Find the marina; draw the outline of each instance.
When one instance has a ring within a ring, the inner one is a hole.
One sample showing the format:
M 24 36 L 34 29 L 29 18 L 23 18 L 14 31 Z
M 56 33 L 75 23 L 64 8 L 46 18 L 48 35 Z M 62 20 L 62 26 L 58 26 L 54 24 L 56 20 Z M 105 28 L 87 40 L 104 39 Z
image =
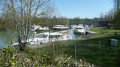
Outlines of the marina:
M 88 31 L 89 33 L 85 35 L 80 34 L 78 35 L 75 34 L 75 30 L 79 27 L 80 27 L 80 25 L 78 26 L 73 25 L 71 29 L 65 30 L 66 29 L 62 30 L 59 30 L 61 29 L 51 32 L 53 31 L 49 32 L 44 31 L 46 32 L 39 32 L 34 29 L 41 28 L 39 27 L 41 26 L 36 26 L 38 25 L 34 26 L 34 28 L 32 26 L 31 33 L 32 35 L 28 37 L 27 42 L 29 45 L 35 45 L 47 43 L 58 41 L 71 40 L 80 40 L 87 39 L 94 35 L 95 35 L 96 32 Z M 18 39 L 12 39 L 15 37 L 11 37 L 6 44 L 3 45 L 10 44 L 11 44 L 10 41 L 13 40 L 15 40 L 12 42 L 15 42 L 11 45 L 14 46 L 18 45 L 17 40 Z M 3 43 L 2 39 L 1 42 L 2 43 Z M 24 42 L 26 41 L 21 41 Z
M 120 67 L 120 19 L 119 21 L 120 15 L 120 0 L 108 0 L 110 1 L 104 0 L 95 0 L 93 1 L 87 0 L 37 0 L 0 0 L 0 51 L 0 67 Z

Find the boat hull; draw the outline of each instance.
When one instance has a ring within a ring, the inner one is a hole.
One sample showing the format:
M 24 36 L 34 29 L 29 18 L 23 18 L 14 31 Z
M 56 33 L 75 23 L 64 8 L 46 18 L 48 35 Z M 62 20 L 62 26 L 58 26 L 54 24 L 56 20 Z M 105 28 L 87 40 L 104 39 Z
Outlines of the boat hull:
M 77 35 L 87 35 L 89 33 L 87 32 L 78 32 L 74 31 L 74 34 Z
M 53 28 L 53 30 L 68 30 L 68 28 Z

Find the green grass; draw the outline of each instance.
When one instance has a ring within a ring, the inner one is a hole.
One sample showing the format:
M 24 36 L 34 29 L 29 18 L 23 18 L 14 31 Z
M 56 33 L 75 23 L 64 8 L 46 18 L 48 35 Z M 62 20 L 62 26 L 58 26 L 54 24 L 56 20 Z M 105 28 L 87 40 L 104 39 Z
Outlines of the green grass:
M 101 28 L 96 28 L 91 31 L 99 32 L 97 34 L 90 39 L 88 40 L 83 40 L 73 41 L 72 43 L 68 42 L 70 43 L 69 47 L 71 48 L 67 48 L 65 51 L 65 54 L 68 54 L 70 56 L 71 54 L 74 58 L 74 46 L 76 43 L 77 47 L 77 58 L 78 60 L 83 58 L 89 62 L 99 66 L 102 67 L 117 67 L 117 57 L 118 53 L 120 50 L 120 41 L 119 43 L 120 39 L 120 34 L 116 35 L 114 35 L 114 32 L 118 32 L 119 34 L 119 30 L 108 29 L 107 31 L 110 31 L 107 33 L 103 33 L 105 34 L 100 33 Z M 118 45 L 116 47 L 112 47 L 108 45 L 108 40 L 110 39 L 117 39 L 118 41 Z
M 101 27 L 94 27 L 96 28 L 92 27 L 94 28 L 90 28 L 90 31 L 94 31 L 95 32 L 100 33 L 100 30 L 104 29 Z
M 90 30 L 98 33 L 99 34 L 104 33 L 102 32 L 107 33 L 112 33 L 116 32 L 120 33 L 120 30 L 116 30 L 113 28 L 107 29 L 103 27 L 92 27 L 94 28 L 90 28 Z
M 120 37 L 114 37 L 110 36 L 112 37 L 98 38 L 96 38 L 87 40 L 77 41 L 75 42 L 70 44 L 69 46 L 70 47 L 65 50 L 65 54 L 68 54 L 70 56 L 72 55 L 74 58 L 74 46 L 76 42 L 77 48 L 76 47 L 77 51 L 77 58 L 78 60 L 83 58 L 89 62 L 99 66 L 102 67 L 116 67 L 116 63 L 117 65 L 116 60 L 117 54 L 120 49 L 120 45 L 116 46 L 118 47 L 112 47 L 108 46 L 108 42 L 107 41 L 112 38 L 116 38 L 116 39 L 120 40 Z M 118 43 L 120 44 L 120 42 Z
M 54 43 L 54 47 L 53 49 L 53 45 L 38 49 L 36 50 L 38 50 L 42 53 L 45 54 L 45 53 L 49 55 L 53 55 L 54 54 L 55 56 L 59 55 L 63 55 L 63 54 L 68 56 L 72 56 L 74 59 L 75 55 L 75 44 L 76 46 L 76 59 L 78 60 L 83 59 L 90 63 L 94 64 L 100 67 L 117 67 L 118 52 L 120 51 L 120 34 L 116 35 L 114 35 L 114 32 L 116 32 L 120 33 L 120 31 L 118 30 L 111 29 L 107 29 L 105 32 L 107 31 L 107 33 L 104 33 L 104 34 L 100 32 L 101 29 L 106 30 L 103 28 L 98 28 L 100 27 L 91 29 L 93 31 L 98 33 L 94 36 L 90 38 L 92 39 L 84 40 L 73 40 L 69 41 L 57 42 Z M 110 39 L 117 39 L 118 41 L 118 45 L 115 47 L 109 46 L 108 44 L 108 40 Z

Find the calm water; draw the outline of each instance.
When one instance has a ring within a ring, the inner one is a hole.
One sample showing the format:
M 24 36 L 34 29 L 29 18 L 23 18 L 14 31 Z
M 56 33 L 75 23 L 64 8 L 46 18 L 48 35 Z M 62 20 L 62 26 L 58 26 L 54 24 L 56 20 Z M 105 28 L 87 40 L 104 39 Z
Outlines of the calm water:
M 17 37 L 15 33 L 16 32 L 4 31 L 0 31 L 0 48 L 4 48 L 6 45 L 10 45 L 11 44 L 11 40 L 13 40 L 17 41 L 15 37 Z M 74 35 L 74 34 L 73 30 L 68 30 L 68 31 L 72 37 L 73 39 L 77 39 L 78 36 Z
M 10 45 L 11 41 L 11 39 L 15 39 L 15 35 L 16 37 L 15 32 L 5 31 L 0 31 L 0 48 L 4 48 L 6 45 Z

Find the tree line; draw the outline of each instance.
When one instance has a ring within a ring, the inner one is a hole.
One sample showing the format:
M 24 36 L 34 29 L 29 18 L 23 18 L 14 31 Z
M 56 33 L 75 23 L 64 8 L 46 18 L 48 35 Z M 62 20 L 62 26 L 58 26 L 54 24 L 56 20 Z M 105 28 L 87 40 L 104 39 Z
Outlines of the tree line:
M 83 19 L 75 17 L 76 18 L 73 18 L 59 17 L 54 16 L 50 18 L 45 17 L 39 18 L 40 17 L 36 18 L 31 18 L 32 20 L 30 21 L 34 21 L 34 25 L 39 25 L 45 27 L 43 26 L 53 27 L 55 25 L 66 25 L 73 24 L 71 25 L 85 24 L 92 25 L 90 24 L 95 24 L 98 20 L 100 18 L 95 18 L 91 19 L 87 18 Z M 14 28 L 16 24 L 10 19 L 4 18 L 0 18 L 0 29 L 2 30 L 6 30 L 10 29 L 11 30 L 15 30 L 15 28 Z
M 69 19 L 64 17 L 57 17 L 53 16 L 55 17 L 51 17 L 49 18 L 45 17 L 39 18 L 40 17 L 36 18 L 31 18 L 31 21 L 33 21 L 33 25 L 39 25 L 45 27 L 43 26 L 52 27 L 55 25 L 68 25 L 69 23 Z M 0 30 L 14 30 L 15 31 L 16 30 L 15 26 L 17 25 L 10 19 L 4 18 L 0 18 Z
M 101 14 L 100 16 L 100 20 L 107 21 L 111 21 L 111 23 L 115 29 L 120 29 L 120 18 L 119 20 L 120 16 L 120 0 L 113 0 L 114 5 L 112 9 L 108 12 L 104 14 Z
M 76 17 L 68 20 L 71 21 L 68 23 L 75 25 L 82 24 L 86 24 L 91 25 L 92 24 L 96 24 L 96 21 L 97 23 L 99 18 L 92 18 L 94 19 L 87 18 L 82 19 L 84 18 L 82 18 Z

